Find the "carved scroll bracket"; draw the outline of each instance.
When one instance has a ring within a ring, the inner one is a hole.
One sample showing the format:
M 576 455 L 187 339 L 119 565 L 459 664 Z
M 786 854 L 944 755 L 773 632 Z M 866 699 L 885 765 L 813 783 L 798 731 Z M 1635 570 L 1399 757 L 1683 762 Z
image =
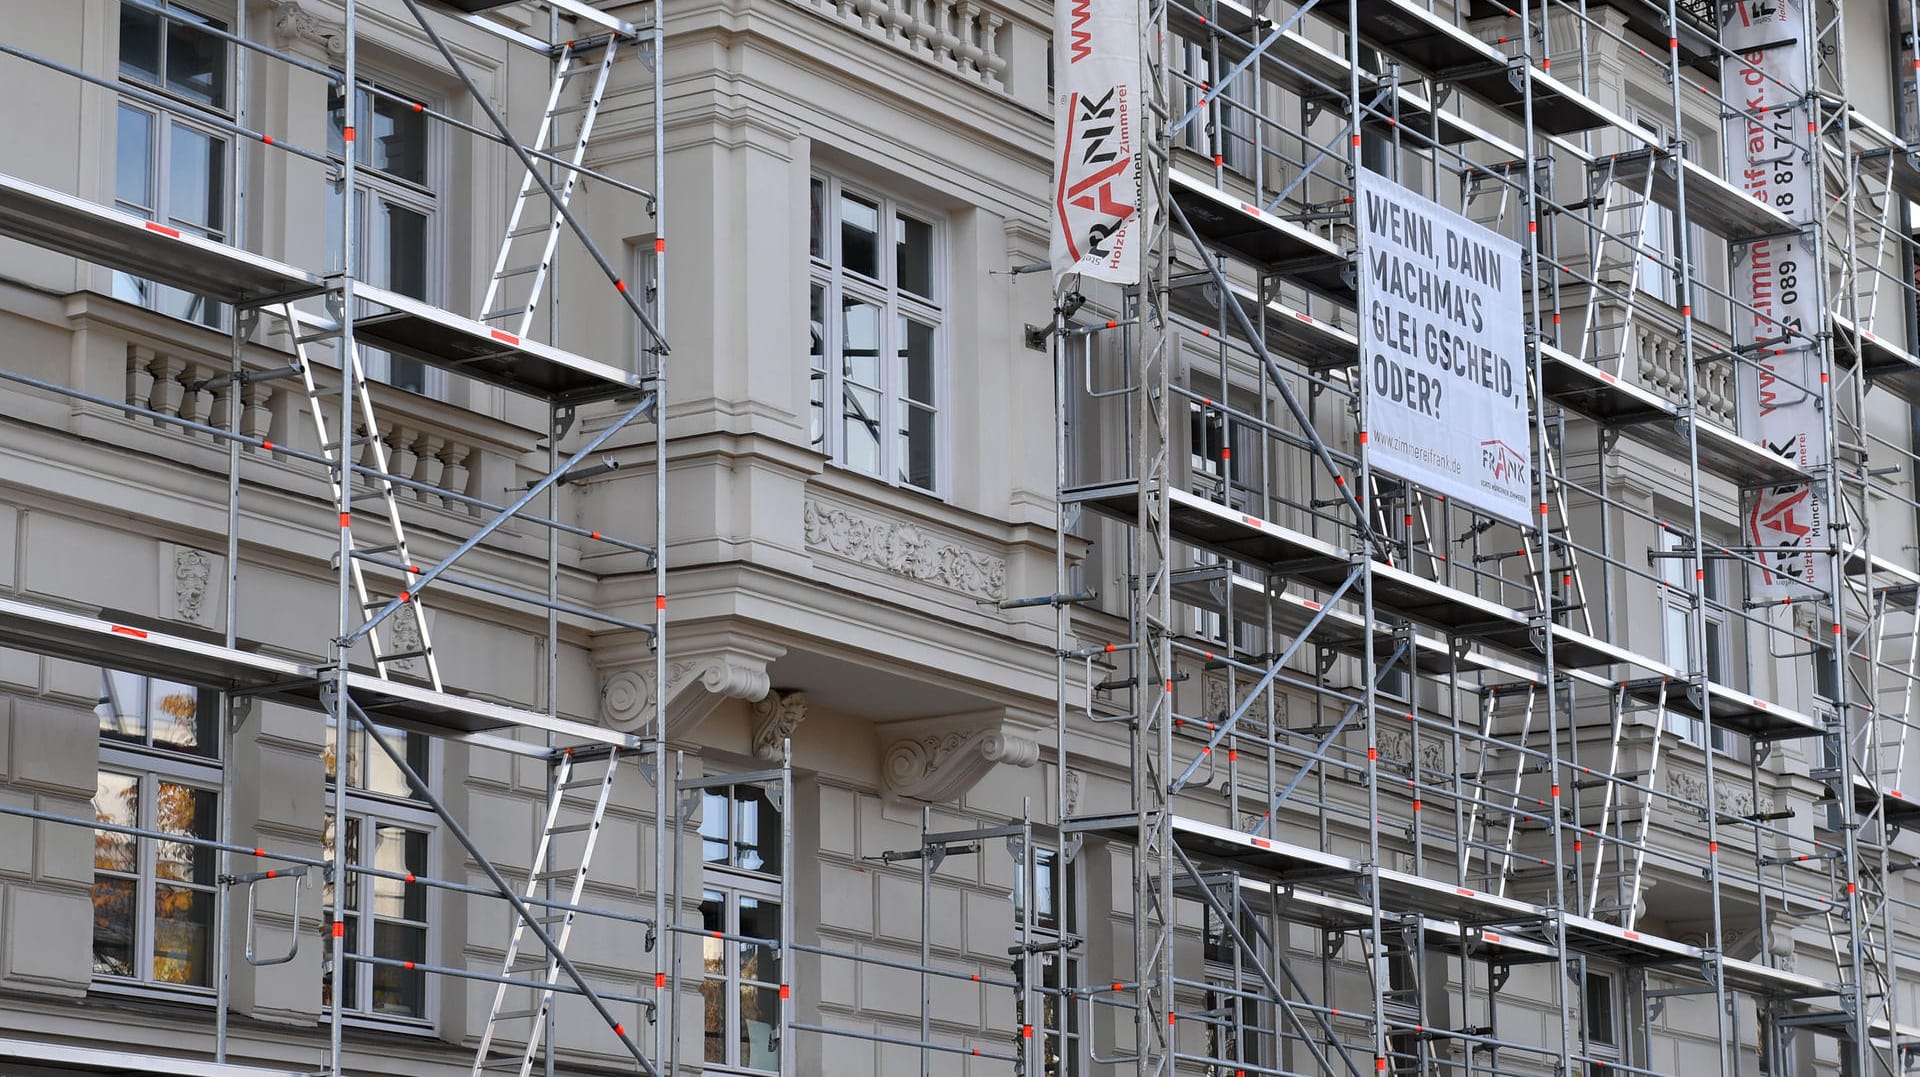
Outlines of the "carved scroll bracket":
M 1043 724 L 1038 717 L 1007 708 L 882 724 L 882 790 L 891 798 L 933 803 L 952 801 L 973 788 L 997 765 L 1028 767 L 1038 763 Z

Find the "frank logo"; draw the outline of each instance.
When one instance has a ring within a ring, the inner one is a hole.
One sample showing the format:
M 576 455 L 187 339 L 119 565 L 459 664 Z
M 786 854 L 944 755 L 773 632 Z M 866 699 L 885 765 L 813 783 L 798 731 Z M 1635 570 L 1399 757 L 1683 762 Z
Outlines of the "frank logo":
M 1519 490 L 1523 493 L 1528 474 L 1528 463 L 1525 455 L 1499 439 L 1491 439 L 1481 442 L 1482 463 L 1486 473 L 1494 483 L 1508 490 Z
M 1109 239 L 1133 217 L 1138 194 L 1134 156 L 1128 135 L 1130 106 L 1124 86 L 1115 86 L 1098 95 L 1075 93 L 1069 101 L 1064 154 L 1058 163 L 1059 186 L 1056 199 L 1058 222 L 1072 260 L 1107 257 Z

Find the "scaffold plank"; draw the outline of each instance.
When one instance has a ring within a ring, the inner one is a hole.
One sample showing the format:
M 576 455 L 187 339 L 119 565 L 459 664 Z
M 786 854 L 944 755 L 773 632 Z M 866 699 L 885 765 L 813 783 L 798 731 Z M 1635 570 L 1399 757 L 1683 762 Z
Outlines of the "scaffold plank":
M 606 744 L 622 748 L 641 748 L 641 739 L 606 727 L 553 716 L 541 712 L 400 680 L 385 679 L 361 670 L 348 671 L 348 690 L 355 704 L 371 718 L 433 732 L 476 733 L 517 727 L 547 731 L 578 739 L 585 743 Z M 325 707 L 322 692 L 331 679 L 331 672 L 320 670 L 302 682 L 277 685 L 258 694 L 266 698 L 317 709 Z
M 1406 0 L 1368 0 L 1355 4 L 1360 36 L 1389 55 L 1433 77 L 1436 81 L 1458 86 L 1520 121 L 1528 114 L 1528 103 L 1516 65 L 1521 61 L 1443 20 L 1440 16 Z M 1612 126 L 1631 133 L 1632 124 L 1576 90 L 1536 67 L 1531 74 L 1533 90 L 1530 114 L 1536 127 L 1549 134 L 1562 135 Z M 1344 28 L 1348 14 L 1345 3 L 1318 4 L 1313 10 Z
M 1706 682 L 1704 699 L 1699 688 L 1681 685 L 1682 673 L 1670 669 L 1659 678 L 1633 682 L 1626 686 L 1630 695 L 1645 703 L 1663 701 L 1666 711 L 1697 720 L 1705 720 L 1715 727 L 1744 735 L 1759 741 L 1768 741 L 1822 736 L 1826 730 L 1817 720 L 1792 709 L 1731 687 L 1712 682 Z M 1667 682 L 1663 692 L 1661 679 Z
M 244 691 L 311 677 L 311 668 L 302 663 L 195 638 L 186 626 L 163 630 L 150 618 L 96 616 L 66 611 L 9 598 L 0 598 L 0 645 L 113 670 L 141 674 L 217 690 Z
M 325 286 L 319 278 L 286 264 L 10 176 L 0 175 L 0 234 L 29 244 L 229 304 L 245 304 L 318 293 Z
M 1225 506 L 1175 487 L 1167 491 L 1171 528 L 1176 539 L 1241 560 L 1261 564 L 1279 575 L 1308 580 L 1330 589 L 1337 587 L 1353 566 L 1353 555 L 1333 544 Z M 1138 483 L 1125 482 L 1069 492 L 1064 498 L 1127 524 L 1137 520 L 1139 493 Z
M 157 1077 L 305 1077 L 307 1071 L 240 1065 L 114 1048 L 85 1047 L 44 1041 L 0 1038 L 0 1058 L 14 1064 L 7 1069 L 18 1073 L 17 1067 L 54 1070 L 70 1070 L 94 1074 L 124 1074 Z
M 1920 405 L 1920 359 L 1871 332 L 1858 329 L 1853 321 L 1838 313 L 1832 313 L 1834 356 L 1837 364 L 1858 369 L 1875 386 L 1884 387 L 1893 395 L 1911 404 Z
M 1356 365 L 1359 352 L 1359 340 L 1350 332 L 1276 301 L 1261 303 L 1253 291 L 1235 282 L 1230 289 L 1233 300 L 1240 305 L 1251 323 L 1262 332 L 1268 354 L 1317 372 Z M 1218 332 L 1221 313 L 1218 288 L 1212 273 L 1204 270 L 1178 274 L 1171 280 L 1170 305 L 1175 314 L 1213 332 Z M 1229 332 L 1239 337 L 1238 323 L 1229 315 L 1226 322 Z
M 582 403 L 633 394 L 640 391 L 641 380 L 638 374 L 542 344 L 387 290 L 357 285 L 356 296 L 387 310 L 355 319 L 355 331 L 361 342 L 415 358 L 430 365 L 554 403 Z
M 1564 917 L 1569 947 L 1586 954 L 1630 966 L 1669 964 L 1700 965 L 1706 953 L 1698 947 L 1660 936 L 1627 928 L 1584 916 L 1569 914 Z
M 1327 297 L 1352 306 L 1356 297 L 1346 253 L 1331 241 L 1310 230 L 1264 210 L 1177 168 L 1170 170 L 1170 193 L 1201 240 L 1216 248 Z
M 1595 170 L 1610 169 L 1613 180 L 1635 190 L 1646 190 L 1654 202 L 1672 211 L 1678 211 L 1682 175 L 1684 175 L 1687 219 L 1710 232 L 1737 244 L 1795 232 L 1798 226 L 1771 206 L 1756 200 L 1692 160 L 1677 157 L 1664 150 L 1644 147 L 1597 160 L 1592 166 Z
M 1847 574 L 1857 581 L 1871 580 L 1870 584 L 1876 595 L 1884 597 L 1889 607 L 1911 611 L 1920 608 L 1920 574 L 1892 562 L 1878 555 L 1863 557 L 1859 547 L 1849 546 L 1844 549 L 1844 567 Z
M 1857 773 L 1854 778 L 1854 805 L 1857 813 L 1864 816 L 1879 809 L 1884 820 L 1890 825 L 1906 827 L 1920 819 L 1920 800 L 1910 797 L 1903 790 L 1881 787 Z

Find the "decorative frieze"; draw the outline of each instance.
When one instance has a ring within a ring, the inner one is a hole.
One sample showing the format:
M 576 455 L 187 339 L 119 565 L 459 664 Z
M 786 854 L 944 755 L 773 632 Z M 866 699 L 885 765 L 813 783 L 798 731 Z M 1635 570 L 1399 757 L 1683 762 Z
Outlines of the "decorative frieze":
M 1005 559 L 965 547 L 953 541 L 935 535 L 916 524 L 868 516 L 810 498 L 805 503 L 802 521 L 807 546 L 905 578 L 941 586 L 980 600 L 997 601 L 1005 596 L 1007 564 Z

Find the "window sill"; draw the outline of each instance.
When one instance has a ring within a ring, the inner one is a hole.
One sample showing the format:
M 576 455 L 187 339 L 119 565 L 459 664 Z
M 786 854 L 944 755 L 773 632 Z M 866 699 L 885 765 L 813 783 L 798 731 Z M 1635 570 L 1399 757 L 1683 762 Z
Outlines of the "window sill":
M 87 997 L 116 1002 L 141 1002 L 203 1009 L 211 1013 L 216 1002 L 216 996 L 211 988 L 184 985 L 168 986 L 146 982 L 113 978 L 95 978 L 89 986 Z

